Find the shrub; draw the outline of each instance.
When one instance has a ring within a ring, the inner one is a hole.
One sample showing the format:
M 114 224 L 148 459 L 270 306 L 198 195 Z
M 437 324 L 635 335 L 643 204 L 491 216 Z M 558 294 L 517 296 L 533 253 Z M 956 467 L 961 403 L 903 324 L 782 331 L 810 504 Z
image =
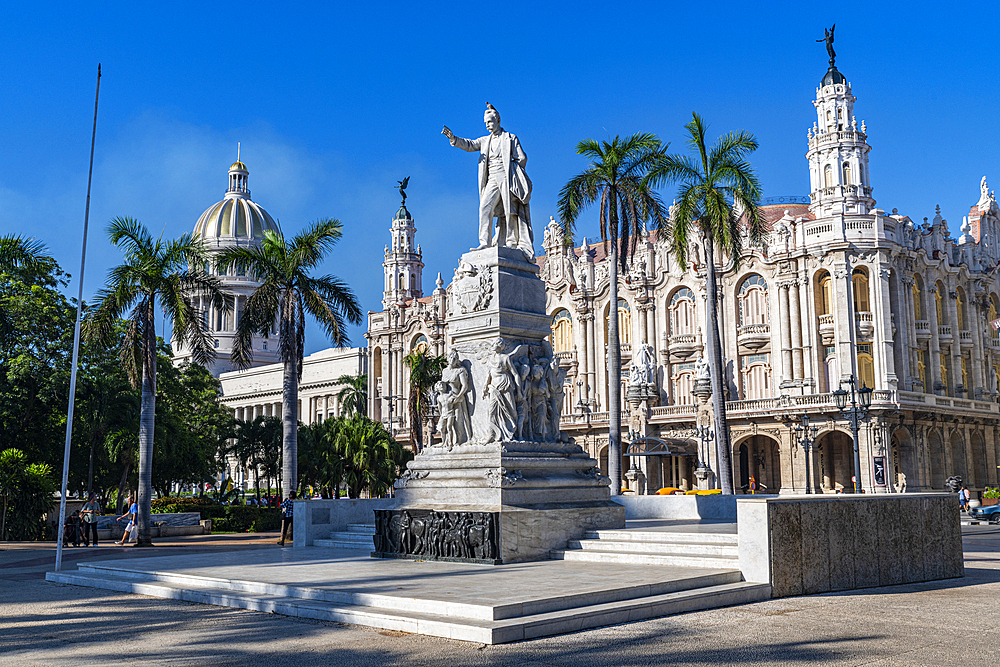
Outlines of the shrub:
M 23 540 L 44 539 L 46 528 L 43 516 L 52 510 L 54 504 L 53 495 L 57 488 L 49 464 L 37 463 L 28 464 L 26 455 L 20 450 L 8 449 L 0 453 L 0 495 L 2 495 L 2 534 L 0 539 Z
M 982 497 L 986 499 L 1000 499 L 1000 488 L 993 488 L 987 487 L 983 492 Z

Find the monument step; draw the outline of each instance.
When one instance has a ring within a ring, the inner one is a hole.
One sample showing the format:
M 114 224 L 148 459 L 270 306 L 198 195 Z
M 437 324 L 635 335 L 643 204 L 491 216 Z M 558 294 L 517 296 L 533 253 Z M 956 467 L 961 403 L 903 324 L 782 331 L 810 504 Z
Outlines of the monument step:
M 348 524 L 346 532 L 353 533 L 362 533 L 369 537 L 373 536 L 375 532 L 375 524 L 360 524 L 356 523 L 354 524 Z
M 567 549 L 580 549 L 590 551 L 602 551 L 626 554 L 631 553 L 657 553 L 671 555 L 694 555 L 739 557 L 738 546 L 734 544 L 705 543 L 689 542 L 657 542 L 622 541 L 607 539 L 585 539 L 581 540 L 570 540 L 567 545 Z
M 741 582 L 724 583 L 626 599 L 595 602 L 593 595 L 579 596 L 581 606 L 492 620 L 333 602 L 323 599 L 309 599 L 272 592 L 250 592 L 217 585 L 223 581 L 202 577 L 178 576 L 186 582 L 163 580 L 163 573 L 123 572 L 97 568 L 75 571 L 48 572 L 45 577 L 50 582 L 84 586 L 171 599 L 272 613 L 485 643 L 496 644 L 687 612 L 764 600 L 770 598 L 770 585 Z M 434 609 L 439 611 L 450 606 L 433 600 Z
M 735 556 L 713 555 L 675 554 L 649 552 L 637 552 L 619 553 L 585 549 L 552 550 L 550 554 L 552 559 L 595 562 L 610 562 L 626 564 L 718 568 L 739 568 L 739 559 Z
M 724 544 L 726 545 L 738 545 L 738 536 L 734 533 L 710 532 L 649 531 L 633 529 L 625 529 L 621 530 L 598 530 L 585 532 L 584 537 L 591 539 L 606 539 L 615 541 L 656 542 L 680 543 L 684 542 Z
M 336 536 L 331 536 L 331 539 L 313 539 L 313 546 L 320 547 L 357 550 L 364 551 L 371 551 L 373 547 L 373 540 L 372 536 L 368 536 L 361 540 Z M 340 533 L 340 536 L 346 535 L 344 533 Z
M 392 595 L 359 593 L 299 585 L 290 585 L 170 572 L 134 570 L 120 567 L 112 563 L 80 563 L 78 571 L 88 575 L 151 582 L 155 581 L 198 588 L 211 587 L 237 592 L 283 596 L 400 611 L 412 611 L 484 620 L 498 620 L 512 617 L 560 611 L 582 605 L 597 604 L 725 584 L 738 583 L 743 580 L 741 572 L 737 569 L 712 572 L 700 572 L 680 577 L 674 576 L 653 584 L 635 585 L 627 584 L 581 595 L 565 594 L 536 597 L 529 603 L 502 605 L 482 605 L 447 602 Z

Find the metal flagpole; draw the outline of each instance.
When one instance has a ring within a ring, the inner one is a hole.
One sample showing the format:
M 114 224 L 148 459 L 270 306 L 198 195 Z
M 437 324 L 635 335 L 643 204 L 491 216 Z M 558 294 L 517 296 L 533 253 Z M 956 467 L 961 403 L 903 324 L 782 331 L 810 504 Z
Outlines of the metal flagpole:
M 84 282 L 84 278 L 89 220 L 89 213 L 97 121 L 101 67 L 99 63 L 95 99 L 95 107 L 87 193 L 79 280 L 78 303 L 75 326 L 69 393 L 60 504 L 59 520 L 57 530 L 57 542 L 55 568 L 56 572 L 61 569 L 67 494 L 70 451 L 72 433 L 76 383 L 81 333 L 81 324 Z

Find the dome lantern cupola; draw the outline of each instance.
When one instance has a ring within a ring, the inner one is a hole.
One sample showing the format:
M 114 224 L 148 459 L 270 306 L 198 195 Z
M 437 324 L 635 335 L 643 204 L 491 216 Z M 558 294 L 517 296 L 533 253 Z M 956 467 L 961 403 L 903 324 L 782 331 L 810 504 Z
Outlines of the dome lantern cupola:
M 207 242 L 213 247 L 260 242 L 265 231 L 270 230 L 280 234 L 280 229 L 276 221 L 258 204 L 251 200 L 248 185 L 248 169 L 239 159 L 229 168 L 229 185 L 224 198 L 204 211 L 195 225 L 193 235 Z

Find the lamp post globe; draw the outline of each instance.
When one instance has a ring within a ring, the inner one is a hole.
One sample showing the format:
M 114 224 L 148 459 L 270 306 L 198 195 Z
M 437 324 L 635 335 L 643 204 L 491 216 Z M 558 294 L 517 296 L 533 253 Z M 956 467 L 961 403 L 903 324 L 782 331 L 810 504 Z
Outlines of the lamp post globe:
M 848 392 L 841 388 L 839 388 L 833 392 L 832 392 L 836 405 L 840 411 L 844 411 L 847 406 Z

